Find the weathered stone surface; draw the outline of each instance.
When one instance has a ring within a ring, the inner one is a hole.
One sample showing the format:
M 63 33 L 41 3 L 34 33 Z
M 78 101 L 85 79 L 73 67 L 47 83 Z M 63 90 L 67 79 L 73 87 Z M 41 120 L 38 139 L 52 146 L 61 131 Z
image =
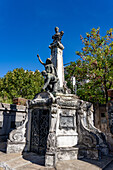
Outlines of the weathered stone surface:
M 46 119 L 50 122 L 49 126 L 49 130 L 46 135 L 48 136 L 45 141 L 47 145 L 46 151 L 44 152 L 46 156 L 45 158 L 46 165 L 50 166 L 55 165 L 58 161 L 63 160 L 77 159 L 77 157 L 85 157 L 95 159 L 100 159 L 102 154 L 108 154 L 108 148 L 103 134 L 98 129 L 94 127 L 93 122 L 93 108 L 91 103 L 85 102 L 81 100 L 76 96 L 71 94 L 66 94 L 56 93 L 55 97 L 49 93 L 47 92 L 44 92 L 37 94 L 33 100 L 29 104 L 29 110 L 30 108 L 29 115 L 28 126 L 27 143 L 26 147 L 28 151 L 30 151 L 31 145 L 31 135 L 32 131 L 29 130 L 32 129 L 32 124 L 34 124 L 32 121 L 33 109 L 37 110 L 36 113 L 36 117 L 42 113 L 44 109 L 46 114 L 48 113 L 49 117 L 45 119 L 45 123 L 41 120 L 38 118 L 36 122 L 41 122 L 45 124 L 45 127 L 42 128 L 42 132 L 43 134 L 43 128 L 45 128 L 47 124 Z M 35 142 L 36 147 L 38 148 L 40 141 L 40 140 L 38 136 L 42 135 L 38 132 L 35 132 L 35 136 L 37 136 Z M 36 125 L 38 130 L 38 126 L 42 127 L 42 125 Z M 39 155 L 39 150 L 41 150 L 36 149 Z M 32 147 L 35 148 L 35 146 Z M 51 102 L 46 102 L 49 101 Z
M 113 89 L 109 90 L 109 94 L 108 94 L 110 98 L 111 96 L 111 100 L 107 103 L 107 107 L 105 108 L 107 108 L 108 120 L 109 121 L 107 125 L 108 127 L 108 129 L 106 135 L 107 136 L 107 140 L 109 147 L 110 151 L 113 152 Z
M 62 43 L 61 44 L 61 39 L 63 35 L 63 31 L 59 32 L 59 28 L 57 26 L 55 29 L 56 34 L 55 32 L 55 35 L 52 36 L 53 40 L 53 43 L 50 44 L 49 47 L 51 50 L 51 60 L 57 70 L 59 81 L 60 79 L 60 87 L 63 88 L 64 79 L 64 75 L 63 60 L 63 51 L 64 47 Z
M 22 153 L 24 149 L 25 145 L 25 143 L 21 143 L 23 142 L 19 143 L 15 142 L 17 143 L 12 142 L 14 143 L 10 142 L 8 142 L 7 145 L 7 153 L 20 153 L 18 152 Z
M 47 151 L 45 158 L 45 166 L 50 167 L 54 167 L 55 161 L 55 155 L 51 153 L 48 153 Z
M 66 160 L 74 158 L 74 159 L 77 158 L 78 151 L 77 147 L 75 150 L 75 145 L 77 144 L 78 138 L 77 128 L 76 121 L 76 113 L 77 101 L 73 101 L 76 99 L 74 98 L 78 99 L 74 95 L 56 94 L 56 97 L 47 92 L 43 92 L 38 94 L 37 94 L 33 100 L 29 104 L 29 114 L 27 136 L 27 145 L 26 147 L 29 152 L 31 147 L 32 148 L 38 148 L 34 150 L 39 154 L 40 152 L 40 147 L 39 145 L 41 141 L 41 134 L 42 133 L 48 136 L 48 137 L 44 139 L 44 136 L 43 138 L 43 142 L 45 141 L 45 145 L 43 146 L 47 145 L 47 147 L 46 152 L 41 153 L 45 153 L 45 161 L 46 165 L 50 166 L 54 166 L 58 160 Z M 42 121 L 41 117 L 41 113 L 43 116 L 43 112 L 44 112 L 49 115 L 49 120 L 45 117 Z M 45 129 L 47 124 L 49 124 L 45 121 L 50 121 L 49 127 L 49 131 Z M 35 121 L 36 119 L 36 122 L 40 122 L 36 126 L 38 127 L 34 127 Z M 68 103 L 69 101 L 69 105 L 66 105 L 64 109 L 63 105 L 64 103 Z M 36 111 L 35 115 L 35 119 L 33 117 L 34 111 L 35 110 Z M 31 135 L 35 139 L 31 140 Z M 47 100 L 52 101 L 48 104 Z M 74 102 L 74 104 L 70 106 L 71 101 L 72 103 Z M 40 131 L 40 127 L 41 129 L 42 132 L 41 132 Z M 44 122 L 45 128 L 43 125 Z M 43 100 L 43 104 L 42 106 L 42 102 Z M 42 150 L 45 148 L 41 147 L 43 148 Z M 41 121 L 41 125 L 40 124 Z
M 71 132 L 69 137 L 69 135 L 65 136 L 67 135 L 62 136 L 64 135 L 60 136 L 58 136 L 57 139 L 57 145 L 58 149 L 60 147 L 71 147 L 77 144 L 78 140 L 78 134 L 76 133 L 75 135 L 71 135 Z
M 75 148 L 71 147 L 65 148 L 67 147 L 62 147 L 64 148 L 59 148 L 59 149 L 55 155 L 55 159 L 56 163 L 60 161 L 67 160 L 73 160 L 78 158 L 78 149 L 76 146 Z
M 25 150 L 26 140 L 26 128 L 28 120 L 28 114 L 27 112 L 26 118 L 23 124 L 10 132 L 9 137 L 7 144 L 7 151 L 5 152 L 9 153 L 22 152 L 23 152 L 24 148 Z M 28 113 L 27 109 L 26 110 Z
M 47 106 L 48 106 L 52 104 L 55 100 L 54 95 L 53 97 L 52 93 L 48 92 L 43 92 L 36 94 L 36 95 L 33 100 L 27 102 L 29 102 L 29 108 L 31 108 L 35 106 L 35 105 L 41 107 L 39 106 L 44 106 L 42 107 Z
M 56 93 L 55 98 L 50 92 L 42 92 L 37 94 L 33 100 L 29 102 L 28 123 L 28 127 L 27 125 L 27 118 L 23 125 L 14 130 L 10 133 L 9 138 L 7 150 L 9 152 L 22 152 L 23 150 L 36 152 L 38 154 L 46 155 L 45 159 L 46 165 L 50 166 L 54 166 L 59 161 L 64 160 L 77 159 L 77 157 L 85 157 L 95 159 L 101 158 L 101 154 L 108 154 L 108 148 L 103 134 L 99 130 L 94 127 L 93 122 L 93 108 L 91 103 L 85 102 L 81 100 L 76 96 L 71 94 L 66 94 Z M 26 132 L 26 127 L 27 127 L 27 133 Z
M 27 107 L 25 106 L 10 104 L 0 103 L 0 141 L 6 141 L 8 137 L 10 132 L 16 128 L 22 125 L 24 122 L 26 118 L 27 112 Z
M 105 136 L 100 130 L 95 127 L 94 128 L 93 121 L 93 108 L 91 104 L 91 103 L 86 102 L 82 101 L 80 107 L 78 111 L 78 130 L 79 138 L 78 142 L 80 150 L 79 155 L 80 157 L 80 155 L 85 157 L 90 158 L 90 157 L 94 159 L 100 159 L 102 155 L 107 155 L 109 151 Z
M 113 134 L 113 100 L 112 100 L 107 104 L 108 106 L 107 105 L 108 109 L 107 111 L 108 111 L 109 122 L 110 130 L 111 134 Z

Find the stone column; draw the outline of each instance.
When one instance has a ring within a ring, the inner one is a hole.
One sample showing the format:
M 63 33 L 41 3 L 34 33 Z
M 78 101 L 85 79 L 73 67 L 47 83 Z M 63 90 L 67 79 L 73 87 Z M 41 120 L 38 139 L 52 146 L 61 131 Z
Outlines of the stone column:
M 64 47 L 62 43 L 61 44 L 61 39 L 64 33 L 62 32 L 64 31 L 59 32 L 59 28 L 57 26 L 55 29 L 56 34 L 52 36 L 53 41 L 54 42 L 50 44 L 49 47 L 51 50 L 51 60 L 55 67 L 57 71 L 58 77 L 60 82 L 60 86 L 62 89 L 64 80 L 64 75 L 63 60 L 63 51 Z

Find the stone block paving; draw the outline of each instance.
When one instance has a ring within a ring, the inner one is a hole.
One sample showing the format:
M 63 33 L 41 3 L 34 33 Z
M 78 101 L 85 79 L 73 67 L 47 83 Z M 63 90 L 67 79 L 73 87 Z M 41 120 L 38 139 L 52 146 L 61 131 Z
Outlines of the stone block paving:
M 86 159 L 78 160 L 62 161 L 58 163 L 57 164 L 55 168 L 48 168 L 44 166 L 44 157 L 38 156 L 34 153 L 27 153 L 22 155 L 19 153 L 13 153 L 7 154 L 3 152 L 0 152 L 0 170 L 98 170 L 105 169 L 106 166 L 106 170 L 107 170 L 108 165 L 112 162 L 113 162 L 113 156 L 105 157 L 101 160 L 98 161 L 94 160 L 90 160 Z M 113 166 L 113 164 L 110 165 Z M 111 168 L 112 170 L 113 168 L 113 167 Z
M 12 153 L 8 154 L 1 152 L 0 153 L 0 168 L 1 168 L 0 170 L 48 170 L 46 169 L 50 170 L 54 170 L 54 168 L 47 168 L 43 166 L 44 159 L 42 158 L 44 157 L 38 157 L 36 154 L 32 153 L 28 153 L 24 155 L 22 155 L 19 153 Z

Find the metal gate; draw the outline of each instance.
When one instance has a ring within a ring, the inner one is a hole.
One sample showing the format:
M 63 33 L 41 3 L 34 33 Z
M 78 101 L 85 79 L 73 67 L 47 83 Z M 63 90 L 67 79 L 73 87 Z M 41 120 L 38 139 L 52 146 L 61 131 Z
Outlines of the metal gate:
M 38 154 L 44 155 L 46 151 L 47 143 L 47 139 L 49 131 L 49 110 L 47 109 L 34 109 L 32 112 L 31 130 L 31 150 L 32 152 L 36 152 Z

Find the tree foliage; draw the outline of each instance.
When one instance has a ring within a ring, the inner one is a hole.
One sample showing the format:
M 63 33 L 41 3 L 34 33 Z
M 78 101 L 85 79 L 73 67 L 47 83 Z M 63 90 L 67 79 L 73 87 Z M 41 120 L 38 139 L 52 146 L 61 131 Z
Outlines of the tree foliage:
M 82 99 L 93 102 L 106 103 L 108 100 L 107 90 L 111 88 L 113 88 L 113 40 L 112 42 L 113 37 L 112 32 L 113 34 L 113 29 L 111 29 L 107 32 L 105 36 L 101 37 L 100 34 L 100 28 L 94 29 L 96 28 L 93 28 L 90 33 L 86 33 L 86 37 L 84 39 L 80 34 L 80 39 L 82 40 L 83 46 L 82 50 L 75 53 L 81 57 L 76 62 L 72 62 L 66 69 L 68 73 L 67 76 L 68 81 L 72 75 L 76 77 L 77 89 L 77 93 Z
M 16 68 L 18 69 L 14 69 L 12 72 L 10 71 L 2 78 L 0 78 L 0 98 L 1 102 L 13 103 L 12 102 L 13 98 L 16 97 L 22 97 L 28 99 L 33 99 L 34 95 L 39 92 L 40 92 L 42 87 L 44 83 L 44 80 L 40 72 L 37 70 L 34 72 L 26 70 L 25 70 L 22 68 Z

